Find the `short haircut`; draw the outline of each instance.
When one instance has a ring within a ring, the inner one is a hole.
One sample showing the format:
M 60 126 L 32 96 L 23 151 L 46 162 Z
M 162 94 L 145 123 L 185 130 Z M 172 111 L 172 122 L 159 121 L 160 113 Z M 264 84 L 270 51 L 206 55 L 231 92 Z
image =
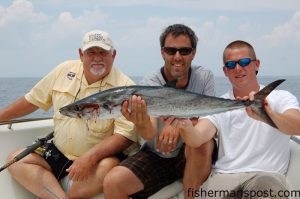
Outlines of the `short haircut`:
M 252 45 L 245 41 L 239 40 L 235 40 L 237 41 L 234 41 L 228 44 L 225 48 L 223 54 L 223 62 L 225 65 L 226 59 L 225 55 L 228 48 L 229 49 L 234 49 L 247 48 L 249 51 L 250 56 L 251 56 L 250 58 L 254 60 L 256 60 L 256 55 L 254 49 Z
M 192 29 L 187 26 L 183 24 L 173 24 L 164 29 L 164 30 L 160 36 L 160 44 L 161 48 L 163 48 L 165 44 L 166 37 L 170 34 L 175 38 L 181 35 L 187 35 L 190 39 L 192 47 L 192 48 L 196 49 L 197 45 L 198 39 L 195 33 Z

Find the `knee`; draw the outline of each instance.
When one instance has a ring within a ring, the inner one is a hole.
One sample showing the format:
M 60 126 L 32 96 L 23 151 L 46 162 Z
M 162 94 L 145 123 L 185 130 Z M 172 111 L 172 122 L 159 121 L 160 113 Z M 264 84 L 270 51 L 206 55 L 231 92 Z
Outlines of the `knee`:
M 13 151 L 8 155 L 6 159 L 7 161 L 8 162 L 12 160 L 21 152 L 22 152 L 22 149 L 18 149 L 18 150 Z
M 96 176 L 98 176 L 99 185 L 103 185 L 104 181 L 105 178 L 112 169 L 119 164 L 119 160 L 116 158 L 110 157 L 112 158 L 106 158 L 100 161 L 98 167 L 97 166 Z
M 12 161 L 22 150 L 17 150 L 12 152 L 7 156 L 6 161 L 8 162 Z M 15 167 L 12 166 L 10 166 L 6 169 L 11 173 L 13 168 Z
M 277 190 L 286 190 L 286 185 L 284 177 L 277 176 L 276 174 L 272 174 L 267 173 L 269 174 L 260 174 L 255 176 L 253 180 L 254 181 L 252 185 L 253 186 L 252 189 L 257 190 L 270 190 L 268 189 Z
M 257 175 L 254 179 L 255 179 L 255 185 L 259 186 L 260 187 L 264 185 L 265 184 L 267 183 L 265 182 L 276 182 L 277 180 L 277 179 L 269 174 L 261 174 Z
M 121 183 L 120 179 L 120 172 L 121 172 L 118 166 L 110 170 L 105 176 L 103 182 L 103 192 L 106 193 L 116 190 L 117 190 Z
M 100 161 L 98 167 L 99 169 L 97 170 L 103 171 L 107 173 L 108 172 L 113 168 L 119 164 L 120 162 L 117 158 L 113 157 L 108 157 L 110 158 L 106 158 Z
M 190 147 L 186 145 L 185 147 L 186 147 L 185 151 L 186 159 L 190 159 L 200 157 L 198 158 L 211 159 L 213 151 L 214 145 L 214 144 L 212 140 L 209 141 L 199 147 L 196 148 Z

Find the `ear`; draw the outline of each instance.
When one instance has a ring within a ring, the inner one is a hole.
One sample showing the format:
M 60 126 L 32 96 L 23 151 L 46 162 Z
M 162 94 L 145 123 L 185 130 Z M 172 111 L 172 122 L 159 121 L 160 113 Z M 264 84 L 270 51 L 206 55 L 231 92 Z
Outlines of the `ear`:
M 82 62 L 83 52 L 81 48 L 78 49 L 79 55 L 79 56 Z
M 113 48 L 112 57 L 114 59 L 116 57 L 117 51 L 114 49 Z
M 164 60 L 165 58 L 165 57 L 163 49 L 161 47 L 161 55 Z
M 255 62 L 255 71 L 259 71 L 260 64 L 260 60 L 258 58 Z
M 227 73 L 228 75 L 228 70 L 224 65 L 223 67 L 223 71 L 226 77 L 228 76 Z
M 193 60 L 196 54 L 196 49 L 193 49 L 192 54 L 192 60 Z

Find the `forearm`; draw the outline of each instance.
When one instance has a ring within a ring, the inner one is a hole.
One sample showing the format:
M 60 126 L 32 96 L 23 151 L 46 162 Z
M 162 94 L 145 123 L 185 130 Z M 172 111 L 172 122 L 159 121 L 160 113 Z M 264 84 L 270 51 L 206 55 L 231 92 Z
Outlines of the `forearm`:
M 31 113 L 38 109 L 38 107 L 28 102 L 25 98 L 26 97 L 21 97 L 15 102 L 0 111 L 0 121 L 5 121 L 9 120 L 26 115 Z
M 131 145 L 134 142 L 119 134 L 115 134 L 113 135 L 108 137 L 92 148 L 87 152 L 84 155 L 88 157 L 91 164 L 95 164 L 104 158 L 112 156 L 120 152 L 121 152 Z
M 280 131 L 286 134 L 291 135 L 300 135 L 300 114 L 299 110 L 294 109 L 290 109 L 283 113 L 276 113 L 274 112 L 270 113 L 270 116 L 274 122 L 277 126 Z
M 143 139 L 148 140 L 150 140 L 154 138 L 157 132 L 157 125 L 156 118 L 151 118 L 146 122 L 142 124 L 144 125 L 135 125 L 134 128 L 135 132 L 143 138 Z

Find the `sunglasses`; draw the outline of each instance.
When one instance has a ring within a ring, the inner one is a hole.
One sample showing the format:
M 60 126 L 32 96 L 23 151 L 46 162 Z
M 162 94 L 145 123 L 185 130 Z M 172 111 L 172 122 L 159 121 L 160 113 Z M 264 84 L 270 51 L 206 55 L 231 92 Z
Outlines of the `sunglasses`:
M 233 69 L 235 68 L 237 63 L 242 67 L 245 67 L 249 65 L 252 61 L 257 61 L 250 58 L 244 58 L 242 59 L 241 59 L 237 61 L 228 61 L 225 63 L 225 67 L 227 67 L 229 69 Z
M 164 47 L 161 49 L 165 50 L 163 51 L 169 55 L 175 55 L 177 52 L 178 51 L 180 55 L 189 55 L 193 50 L 193 48 L 189 47 L 176 48 L 172 47 Z

